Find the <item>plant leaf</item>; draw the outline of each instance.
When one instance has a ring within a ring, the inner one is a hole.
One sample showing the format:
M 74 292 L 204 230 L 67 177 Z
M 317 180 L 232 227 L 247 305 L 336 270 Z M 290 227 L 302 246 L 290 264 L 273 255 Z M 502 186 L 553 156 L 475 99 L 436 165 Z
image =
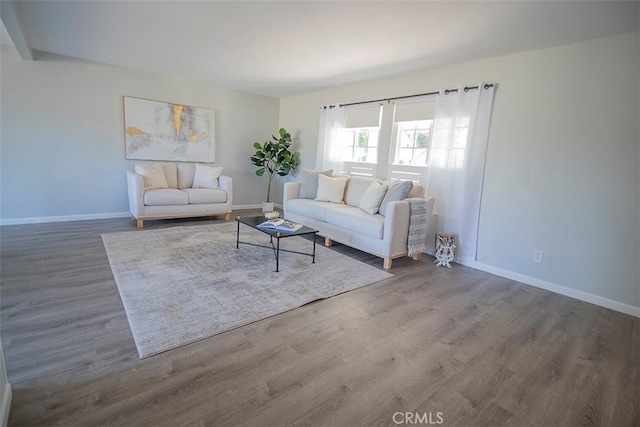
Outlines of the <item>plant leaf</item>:
M 286 131 L 285 128 L 279 128 L 277 135 L 271 135 L 273 140 L 268 140 L 261 144 L 256 142 L 252 145 L 255 150 L 254 154 L 250 157 L 251 163 L 260 168 L 254 172 L 259 176 L 268 175 L 270 182 L 275 173 L 281 176 L 286 176 L 298 165 L 300 153 L 298 152 L 293 153 L 290 151 L 291 141 L 291 134 Z

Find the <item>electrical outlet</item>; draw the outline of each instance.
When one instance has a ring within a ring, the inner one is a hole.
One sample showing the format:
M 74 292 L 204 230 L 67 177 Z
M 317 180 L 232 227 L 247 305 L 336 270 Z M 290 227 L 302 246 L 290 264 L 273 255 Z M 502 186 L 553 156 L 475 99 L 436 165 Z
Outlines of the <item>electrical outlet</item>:
M 532 261 L 538 263 L 542 263 L 543 261 L 544 253 L 542 250 L 534 249 L 533 254 Z

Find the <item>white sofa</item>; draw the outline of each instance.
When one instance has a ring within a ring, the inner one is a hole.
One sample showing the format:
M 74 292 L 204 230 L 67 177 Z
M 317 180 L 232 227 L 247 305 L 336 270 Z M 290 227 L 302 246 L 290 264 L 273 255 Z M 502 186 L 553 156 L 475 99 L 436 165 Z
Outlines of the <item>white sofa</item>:
M 221 175 L 222 168 L 204 164 L 184 163 L 157 163 L 153 164 L 136 164 L 135 171 L 127 170 L 127 177 L 128 193 L 130 212 L 137 221 L 137 227 L 142 228 L 145 220 L 208 216 L 224 214 L 226 221 L 230 219 L 232 207 L 232 179 L 227 176 Z
M 300 198 L 302 182 L 287 182 L 284 186 L 283 205 L 285 218 L 318 229 L 320 235 L 325 237 L 325 245 L 330 246 L 335 241 L 377 256 L 383 258 L 383 269 L 391 269 L 392 260 L 408 254 L 408 237 L 411 207 L 407 200 L 387 201 L 383 208 L 384 214 L 367 212 L 361 208 L 363 196 L 373 181 L 383 184 L 381 180 L 365 177 L 353 176 L 348 179 L 343 198 L 337 203 L 317 200 L 306 194 L 306 198 Z M 435 202 L 435 198 L 425 198 L 426 214 L 425 234 L 432 216 L 433 207 Z M 415 183 L 406 198 L 424 198 L 424 186 Z M 419 253 L 412 257 L 418 260 Z

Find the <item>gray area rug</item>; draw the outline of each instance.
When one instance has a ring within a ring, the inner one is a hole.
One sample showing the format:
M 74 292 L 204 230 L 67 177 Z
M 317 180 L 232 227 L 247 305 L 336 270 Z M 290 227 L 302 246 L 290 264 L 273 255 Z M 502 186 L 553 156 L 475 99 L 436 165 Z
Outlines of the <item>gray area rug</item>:
M 236 235 L 237 223 L 228 223 L 115 233 L 101 235 L 140 357 L 146 357 L 200 340 L 225 331 L 299 307 L 315 300 L 329 297 L 389 278 L 391 274 L 323 247 L 323 238 L 318 238 L 315 265 L 310 256 L 281 252 L 279 273 L 275 273 L 275 258 L 272 249 L 242 244 L 236 250 Z M 312 253 L 312 241 L 299 237 L 281 239 L 281 249 Z M 240 241 L 268 245 L 270 237 L 241 223 Z

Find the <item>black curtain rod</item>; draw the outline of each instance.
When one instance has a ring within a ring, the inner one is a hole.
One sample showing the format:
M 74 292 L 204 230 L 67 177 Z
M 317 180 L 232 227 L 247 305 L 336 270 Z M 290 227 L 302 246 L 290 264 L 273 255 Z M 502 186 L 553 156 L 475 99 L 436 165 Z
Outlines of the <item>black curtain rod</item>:
M 387 102 L 395 100 L 404 99 L 423 96 L 436 95 L 440 93 L 439 91 L 434 91 L 436 92 L 432 92 L 417 94 L 409 95 L 387 98 L 365 101 L 341 104 L 337 105 L 339 107 L 351 106 L 356 105 L 371 103 L 380 102 Z M 473 89 L 478 89 L 480 86 L 469 86 L 464 88 L 465 93 L 466 92 Z M 459 91 L 455 88 L 453 89 L 447 89 L 443 92 L 446 94 Z M 487 83 L 483 85 L 484 90 L 494 86 L 494 84 Z M 335 108 L 335 105 L 322 108 Z

